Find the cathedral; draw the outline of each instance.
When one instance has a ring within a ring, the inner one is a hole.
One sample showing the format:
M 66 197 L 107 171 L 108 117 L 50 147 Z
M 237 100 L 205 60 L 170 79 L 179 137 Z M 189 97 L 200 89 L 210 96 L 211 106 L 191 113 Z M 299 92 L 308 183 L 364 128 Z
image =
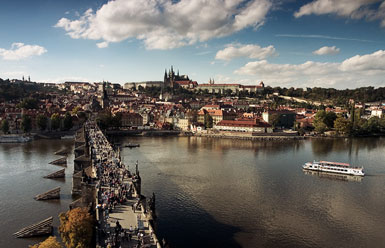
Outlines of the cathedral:
M 164 82 L 163 86 L 165 87 L 169 87 L 173 88 L 177 86 L 179 81 L 180 82 L 190 81 L 189 77 L 186 75 L 179 75 L 179 69 L 176 75 L 173 69 L 173 66 L 171 66 L 171 68 L 167 73 L 167 68 L 165 71 L 164 78 Z

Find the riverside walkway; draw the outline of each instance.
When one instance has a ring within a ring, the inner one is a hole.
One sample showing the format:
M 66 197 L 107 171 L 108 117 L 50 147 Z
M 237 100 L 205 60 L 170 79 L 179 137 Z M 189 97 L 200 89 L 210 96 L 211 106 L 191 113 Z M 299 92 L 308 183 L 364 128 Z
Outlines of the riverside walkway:
M 85 176 L 85 181 L 95 185 L 95 198 L 97 227 L 96 238 L 96 246 L 111 248 L 115 247 L 119 248 L 132 247 L 154 247 L 159 248 L 162 247 L 154 232 L 153 226 L 154 200 L 155 196 L 151 197 L 149 202 L 141 193 L 141 181 L 137 162 L 135 173 L 131 173 L 128 167 L 121 162 L 120 155 L 120 151 L 115 151 L 95 122 L 89 121 L 84 126 L 85 139 L 89 146 L 91 162 L 90 168 Z

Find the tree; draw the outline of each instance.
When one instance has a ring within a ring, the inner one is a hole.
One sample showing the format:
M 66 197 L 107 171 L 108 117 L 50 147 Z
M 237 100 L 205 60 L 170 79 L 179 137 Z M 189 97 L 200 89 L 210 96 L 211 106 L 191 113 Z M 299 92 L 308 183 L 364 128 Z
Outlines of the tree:
M 324 133 L 327 129 L 327 127 L 325 123 L 321 122 L 313 122 L 314 127 L 316 132 L 320 133 Z
M 213 119 L 211 115 L 207 113 L 205 113 L 204 118 L 204 124 L 206 129 L 208 128 L 212 128 L 213 126 Z
M 226 97 L 227 96 L 231 96 L 232 92 L 232 90 L 230 89 L 226 89 L 225 92 Z
M 274 113 L 274 115 L 273 113 L 269 119 L 269 124 L 272 125 L 273 128 L 276 128 L 280 123 L 280 115 L 276 113 Z
M 378 116 L 374 116 L 370 118 L 367 123 L 368 127 L 369 134 L 370 133 L 376 133 L 380 132 L 381 128 L 380 125 L 380 118 L 376 117 Z
M 88 213 L 87 208 L 75 208 L 59 215 L 60 221 L 59 231 L 60 231 L 62 239 L 67 248 L 84 248 L 91 247 L 92 242 L 93 230 L 93 217 Z
M 44 131 L 47 127 L 47 123 L 48 119 L 45 115 L 41 114 L 40 113 L 37 117 L 37 125 L 41 131 Z
M 335 119 L 337 118 L 336 114 L 333 112 L 327 112 L 324 110 L 319 110 L 316 114 L 314 120 L 313 125 L 315 129 L 317 132 L 322 133 L 332 128 L 333 128 Z
M 111 112 L 105 112 L 103 113 L 99 113 L 96 120 L 97 120 L 97 123 L 101 129 L 105 129 L 109 128 L 112 124 L 112 116 Z
M 18 105 L 19 108 L 32 109 L 37 109 L 38 107 L 38 100 L 37 100 L 33 98 L 27 98 L 25 99 L 19 104 Z
M 30 117 L 30 116 L 27 115 L 23 115 L 21 124 L 22 130 L 26 133 L 30 132 L 32 128 L 32 121 Z
M 385 133 L 385 116 L 382 116 L 382 117 L 379 122 L 380 127 L 380 131 L 384 133 Z
M 1 129 L 5 135 L 6 134 L 9 132 L 9 124 L 8 120 L 4 119 L 1 124 Z
M 335 119 L 336 121 L 337 115 L 333 112 L 326 112 L 326 113 L 325 117 L 323 121 L 325 124 L 329 129 L 333 128 L 334 124 Z
M 67 112 L 65 115 L 63 122 L 64 128 L 64 130 L 69 130 L 73 127 L 73 123 L 71 114 Z
M 60 126 L 61 119 L 59 115 L 60 114 L 55 113 L 53 115 L 52 113 L 51 120 L 51 128 L 54 130 L 56 130 L 61 127 Z
M 341 116 L 334 121 L 334 127 L 337 132 L 341 134 L 350 135 L 352 131 L 352 125 L 351 121 Z
M 111 122 L 111 125 L 116 128 L 120 127 L 122 122 L 122 113 L 118 112 L 120 113 L 116 113 L 114 117 L 113 115 Z
M 52 236 L 50 236 L 44 241 L 40 243 L 29 247 L 30 248 L 63 248 L 60 243 L 56 240 L 56 237 Z

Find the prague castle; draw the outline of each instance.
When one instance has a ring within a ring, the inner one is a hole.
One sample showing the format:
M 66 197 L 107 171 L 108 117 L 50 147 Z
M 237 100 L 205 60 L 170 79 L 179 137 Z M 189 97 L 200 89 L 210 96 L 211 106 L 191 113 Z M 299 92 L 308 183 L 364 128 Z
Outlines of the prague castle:
M 242 91 L 252 93 L 252 92 L 256 93 L 263 90 L 264 88 L 264 83 L 260 81 L 259 85 L 252 85 L 232 84 L 215 84 L 214 80 L 210 79 L 209 83 L 207 84 L 200 84 L 197 86 L 197 90 L 207 91 L 210 93 L 224 93 L 230 91 L 233 93 L 237 93 Z
M 165 71 L 164 78 L 164 82 L 163 86 L 165 87 L 169 87 L 174 88 L 178 86 L 183 87 L 181 88 L 191 89 L 195 88 L 198 85 L 196 81 L 191 81 L 187 75 L 179 75 L 179 69 L 176 75 L 173 69 L 173 66 L 171 66 L 171 68 L 168 73 L 166 69 Z
M 264 84 L 265 83 L 261 82 L 257 85 L 228 84 L 219 84 L 215 83 L 213 79 L 209 79 L 209 83 L 205 84 L 199 84 L 195 81 L 191 80 L 188 75 L 179 75 L 179 69 L 177 73 L 176 73 L 171 65 L 171 69 L 167 71 L 167 68 L 164 73 L 164 81 L 154 81 L 125 83 L 124 88 L 126 89 L 133 88 L 137 88 L 140 86 L 144 88 L 149 87 L 161 87 L 162 89 L 169 88 L 174 88 L 181 87 L 185 89 L 206 91 L 209 93 L 225 93 L 230 91 L 233 93 L 243 92 L 256 93 L 262 91 L 264 88 Z

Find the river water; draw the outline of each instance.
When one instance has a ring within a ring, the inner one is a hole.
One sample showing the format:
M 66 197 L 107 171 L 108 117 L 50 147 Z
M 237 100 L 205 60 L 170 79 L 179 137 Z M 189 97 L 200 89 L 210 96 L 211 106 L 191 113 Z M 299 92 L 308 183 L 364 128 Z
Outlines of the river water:
M 73 154 L 69 155 L 67 161 L 66 175 L 64 179 L 44 179 L 43 177 L 64 167 L 48 164 L 52 161 L 61 158 L 53 153 L 64 148 L 69 148 L 73 151 L 73 141 L 67 140 L 39 140 L 23 144 L 0 144 L 0 248 L 21 248 L 44 240 L 44 238 L 16 239 L 11 235 L 24 227 L 38 222 L 51 216 L 54 217 L 54 226 L 58 227 L 59 223 L 58 213 L 68 210 L 69 203 L 72 202 L 71 192 L 73 167 Z M 36 195 L 42 193 L 59 186 L 61 187 L 61 200 L 40 201 L 36 201 L 32 198 Z M 57 228 L 54 231 L 57 236 Z
M 123 144 L 131 142 L 140 144 L 139 148 L 122 148 L 123 163 L 132 166 L 138 159 L 142 182 L 143 193 L 149 197 L 155 191 L 158 220 L 157 225 L 159 236 L 166 239 L 173 247 L 385 247 L 385 151 L 385 138 L 339 139 L 318 139 L 277 142 L 254 142 L 250 141 L 189 137 L 127 137 L 119 140 Z M 42 179 L 42 176 L 61 168 L 47 163 L 59 157 L 52 154 L 61 148 L 73 146 L 67 141 L 41 140 L 26 144 L 0 144 L 0 241 L 0 247 L 23 247 L 42 239 L 14 239 L 11 234 L 24 226 L 52 215 L 58 224 L 57 214 L 68 209 L 68 205 L 71 201 L 70 193 L 73 155 L 69 156 L 66 180 Z M 302 163 L 314 160 L 325 160 L 345 162 L 365 166 L 365 178 L 339 177 L 323 174 L 305 174 L 301 168 Z M 34 202 L 33 196 L 57 186 L 62 186 L 62 200 L 44 202 Z

